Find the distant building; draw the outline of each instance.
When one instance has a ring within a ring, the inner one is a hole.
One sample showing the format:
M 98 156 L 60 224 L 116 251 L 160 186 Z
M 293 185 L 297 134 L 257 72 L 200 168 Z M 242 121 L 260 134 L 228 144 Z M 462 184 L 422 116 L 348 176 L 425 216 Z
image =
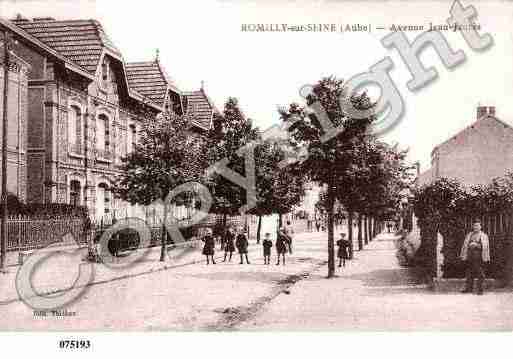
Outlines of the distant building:
M 421 173 L 417 179 L 417 185 L 424 185 L 443 177 L 457 179 L 466 186 L 489 183 L 493 178 L 502 176 L 513 169 L 513 128 L 496 116 L 495 107 L 478 106 L 475 121 L 469 126 L 434 148 L 431 154 L 431 168 Z

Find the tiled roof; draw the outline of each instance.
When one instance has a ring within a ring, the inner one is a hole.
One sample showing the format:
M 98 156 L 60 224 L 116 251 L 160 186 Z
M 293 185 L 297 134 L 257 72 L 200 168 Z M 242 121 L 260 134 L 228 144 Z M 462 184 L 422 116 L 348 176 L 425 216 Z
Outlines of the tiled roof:
M 65 20 L 42 19 L 38 20 L 12 20 L 12 22 L 39 40 L 94 75 L 97 68 L 103 48 L 106 48 L 121 59 L 121 54 L 106 34 L 99 22 L 95 20 Z
M 186 103 L 186 116 L 190 118 L 192 122 L 201 127 L 206 129 L 210 128 L 211 121 L 213 114 L 218 111 L 208 98 L 203 89 L 201 89 L 196 91 L 186 92 L 183 93 Z
M 172 80 L 168 76 L 158 61 L 152 61 L 148 62 L 138 62 L 126 63 L 127 79 L 128 77 L 129 86 L 136 91 L 161 106 L 164 104 L 166 93 L 168 87 L 175 92 L 180 93 Z

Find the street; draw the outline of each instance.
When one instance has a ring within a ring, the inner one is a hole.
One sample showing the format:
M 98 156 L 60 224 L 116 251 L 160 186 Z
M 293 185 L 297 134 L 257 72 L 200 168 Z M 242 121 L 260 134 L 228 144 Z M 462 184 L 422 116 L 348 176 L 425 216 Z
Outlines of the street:
M 263 265 L 262 248 L 254 243 L 250 246 L 250 264 L 239 265 L 239 256 L 235 252 L 232 261 L 224 263 L 219 258 L 216 265 L 207 265 L 203 262 L 110 280 L 91 285 L 83 296 L 66 309 L 70 316 L 41 315 L 17 300 L 1 305 L 0 327 L 6 330 L 267 330 L 513 330 L 513 294 L 510 290 L 486 292 L 483 297 L 455 292 L 441 294 L 430 292 L 411 275 L 409 270 L 398 266 L 395 251 L 393 234 L 380 234 L 361 252 L 355 251 L 355 259 L 347 262 L 345 268 L 337 268 L 337 278 L 326 279 L 327 267 L 326 233 L 305 233 L 295 235 L 293 254 L 287 258 L 286 265 L 275 265 L 275 247 L 270 265 Z

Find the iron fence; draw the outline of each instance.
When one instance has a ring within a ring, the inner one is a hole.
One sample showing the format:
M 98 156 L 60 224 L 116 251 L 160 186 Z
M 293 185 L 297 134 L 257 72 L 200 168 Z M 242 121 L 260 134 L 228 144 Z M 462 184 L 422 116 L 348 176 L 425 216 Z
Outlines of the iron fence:
M 88 229 L 86 225 L 86 220 L 78 217 L 48 218 L 41 218 L 30 216 L 17 216 L 8 218 L 7 225 L 7 251 L 23 251 L 46 247 L 51 244 L 72 245 L 76 245 L 83 246 L 87 244 Z

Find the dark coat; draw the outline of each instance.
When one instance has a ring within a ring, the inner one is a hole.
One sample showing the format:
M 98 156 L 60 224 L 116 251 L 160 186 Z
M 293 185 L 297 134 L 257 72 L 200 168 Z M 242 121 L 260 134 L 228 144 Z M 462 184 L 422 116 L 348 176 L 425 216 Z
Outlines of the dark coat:
M 214 255 L 215 241 L 213 237 L 209 235 L 206 236 L 202 238 L 202 240 L 204 243 L 204 245 L 202 253 L 204 255 Z
M 273 245 L 272 241 L 269 239 L 264 239 L 262 244 L 263 246 L 263 252 L 264 256 L 269 256 L 271 253 L 271 249 Z
M 248 253 L 248 242 L 247 237 L 243 234 L 238 234 L 236 238 L 236 246 L 238 250 L 238 252 L 242 254 L 247 253 Z
M 276 243 L 276 247 L 278 254 L 285 253 L 287 252 L 288 248 L 288 237 L 282 233 L 279 233 L 278 236 Z
M 235 235 L 231 232 L 227 231 L 226 234 L 226 236 L 224 238 L 224 248 L 225 252 L 234 252 L 235 250 L 234 239 L 235 241 Z
M 336 242 L 336 243 L 338 247 L 338 252 L 337 254 L 338 258 L 342 258 L 347 259 L 349 258 L 348 251 L 349 245 L 349 241 L 344 239 L 344 240 L 341 239 Z

